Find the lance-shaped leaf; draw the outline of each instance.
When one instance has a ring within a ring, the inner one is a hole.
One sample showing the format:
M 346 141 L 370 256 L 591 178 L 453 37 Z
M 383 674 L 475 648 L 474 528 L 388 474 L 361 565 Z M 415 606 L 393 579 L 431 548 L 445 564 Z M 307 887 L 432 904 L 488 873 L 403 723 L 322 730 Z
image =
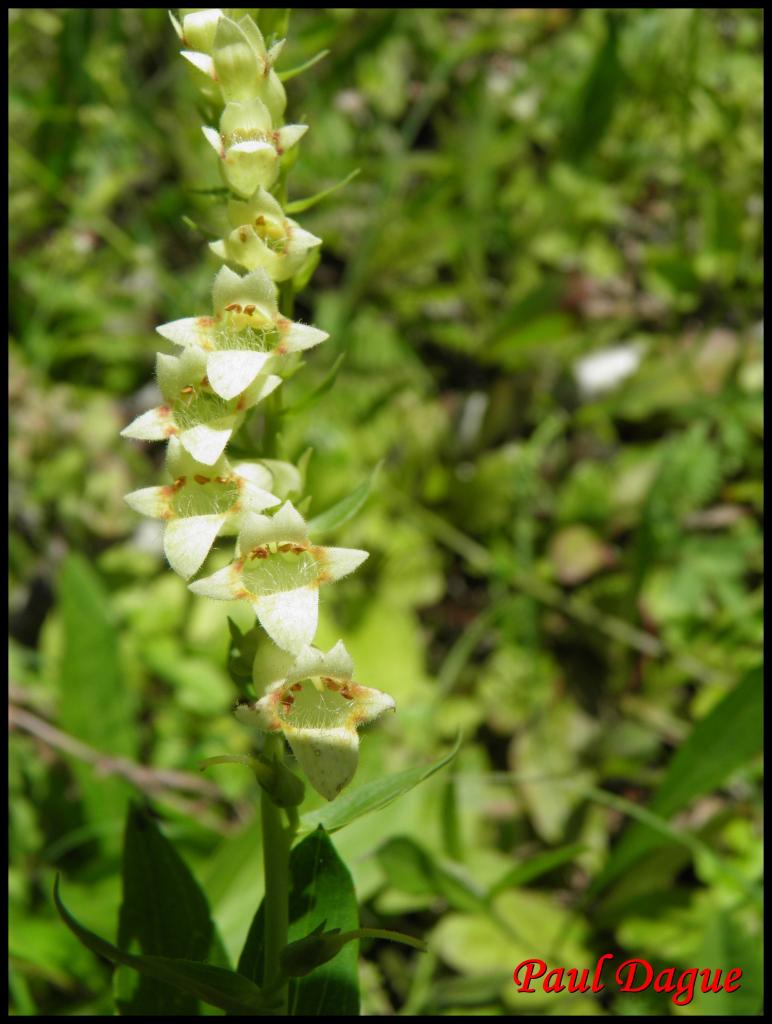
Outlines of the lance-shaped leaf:
M 164 486 L 145 488 L 128 494 L 124 499 L 136 512 L 164 520 L 164 548 L 167 559 L 175 572 L 187 579 L 200 569 L 217 535 L 233 535 L 239 532 L 245 516 L 280 504 L 280 498 L 270 492 L 274 476 L 266 466 L 243 464 L 244 474 L 231 467 L 223 454 L 211 467 L 196 461 L 184 448 L 178 438 L 172 436 L 167 449 L 166 466 L 173 483 Z
M 260 623 L 277 645 L 295 654 L 312 640 L 317 628 L 319 588 L 352 572 L 369 556 L 363 550 L 317 546 L 309 542 L 305 520 L 288 500 L 273 517 L 255 514 L 248 515 L 238 539 L 238 558 L 227 567 L 189 586 L 194 593 L 222 600 L 245 599 L 251 604 Z
M 279 202 L 260 186 L 248 201 L 231 200 L 228 205 L 228 218 L 233 229 L 227 237 L 209 245 L 212 251 L 222 259 L 237 263 L 249 270 L 263 268 L 274 281 L 284 281 L 294 276 L 304 263 L 311 249 L 321 244 L 321 239 L 304 230 L 293 220 L 286 217 Z
M 202 128 L 204 135 L 220 157 L 223 175 L 230 186 L 236 193 L 244 197 L 251 197 L 258 187 L 270 188 L 278 178 L 280 157 L 300 140 L 307 130 L 306 125 L 285 125 L 274 129 L 268 106 L 255 96 L 240 102 L 233 101 L 226 104 L 220 119 L 219 132 L 210 127 Z
M 236 709 L 237 718 L 269 732 L 282 731 L 294 754 L 312 786 L 328 800 L 334 799 L 353 777 L 358 763 L 359 742 L 358 727 L 395 708 L 394 700 L 386 693 L 353 682 L 353 662 L 342 642 L 338 642 L 327 654 L 311 646 L 302 649 L 284 678 L 272 683 L 264 696 L 256 702 L 241 702 Z
M 207 354 L 201 350 L 187 349 L 179 358 L 162 354 L 157 355 L 156 375 L 165 403 L 141 415 L 122 431 L 122 436 L 143 440 L 165 440 L 174 436 L 178 437 L 182 445 L 198 462 L 208 466 L 214 465 L 222 454 L 233 432 L 242 422 L 246 411 L 266 397 L 281 383 L 281 378 L 274 375 L 261 375 L 253 379 L 249 386 L 236 397 L 228 400 L 215 393 L 207 376 Z
M 243 277 L 223 266 L 216 276 L 213 289 L 214 316 L 184 318 L 157 327 L 160 334 L 178 346 L 202 353 L 208 382 L 215 394 L 224 399 L 232 399 L 246 390 L 261 375 L 277 367 L 281 356 L 311 348 L 325 340 L 327 333 L 311 326 L 291 321 L 281 316 L 278 307 L 276 287 L 264 269 L 256 269 Z

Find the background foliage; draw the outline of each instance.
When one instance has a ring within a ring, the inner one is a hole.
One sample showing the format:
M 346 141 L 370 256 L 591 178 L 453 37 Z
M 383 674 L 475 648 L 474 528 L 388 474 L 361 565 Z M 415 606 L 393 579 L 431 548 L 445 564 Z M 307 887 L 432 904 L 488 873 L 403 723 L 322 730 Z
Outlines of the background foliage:
M 363 943 L 360 970 L 367 1013 L 757 1013 L 760 998 L 760 884 L 761 402 L 762 23 L 760 9 L 339 10 L 294 11 L 283 69 L 329 48 L 330 55 L 288 85 L 292 118 L 311 124 L 290 182 L 298 200 L 361 170 L 355 181 L 303 215 L 303 225 L 325 239 L 321 261 L 297 312 L 332 334 L 286 391 L 283 456 L 293 460 L 312 447 L 307 480 L 314 516 L 355 490 L 384 459 L 367 504 L 345 527 L 345 543 L 373 552 L 363 570 L 322 603 L 321 646 L 344 634 L 362 682 L 395 695 L 399 715 L 364 738 L 358 784 L 437 756 L 461 729 L 466 737 L 458 760 L 398 802 L 335 833 L 334 844 L 352 871 L 364 923 L 428 937 L 428 955 L 378 942 Z M 159 479 L 160 449 L 120 441 L 118 430 L 153 401 L 154 325 L 206 308 L 215 263 L 203 241 L 222 234 L 206 189 L 220 186 L 165 10 L 22 9 L 10 12 L 10 203 L 11 1011 L 18 1014 L 111 1012 L 111 974 L 59 922 L 50 899 L 54 872 L 64 875 L 68 905 L 85 925 L 113 940 L 118 934 L 121 836 L 131 793 L 149 798 L 210 903 L 223 963 L 237 959 L 260 895 L 254 785 L 237 768 L 197 775 L 202 757 L 249 751 L 250 735 L 232 719 L 226 615 L 245 611 L 194 598 L 163 562 L 158 524 L 138 521 L 121 496 Z M 549 954 L 578 967 L 609 951 L 666 965 L 744 967 L 740 993 L 701 997 L 680 1010 L 664 995 L 518 996 L 510 975 L 519 959 Z M 123 967 L 113 981 L 127 1000 Z

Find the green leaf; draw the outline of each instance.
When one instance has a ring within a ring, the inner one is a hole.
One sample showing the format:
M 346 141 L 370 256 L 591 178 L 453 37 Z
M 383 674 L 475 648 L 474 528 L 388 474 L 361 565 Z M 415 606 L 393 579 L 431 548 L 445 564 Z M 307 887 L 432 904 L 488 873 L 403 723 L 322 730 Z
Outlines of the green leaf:
M 292 201 L 285 205 L 285 213 L 290 216 L 305 212 L 313 207 L 318 203 L 348 184 L 361 172 L 361 168 L 356 168 L 352 172 L 339 182 L 325 190 L 305 199 Z
M 313 933 L 338 929 L 345 933 L 357 929 L 359 922 L 356 896 L 350 874 L 322 827 L 292 849 L 290 857 L 290 875 L 292 882 L 289 904 L 289 943 L 301 942 Z M 359 1014 L 357 967 L 358 944 L 349 941 L 334 957 L 290 984 L 289 1007 L 293 1015 L 316 1015 L 355 1016 Z M 254 981 L 261 982 L 264 944 L 264 912 L 262 903 L 251 925 L 238 967 L 239 972 Z
M 452 870 L 433 859 L 417 842 L 406 836 L 400 836 L 389 840 L 377 850 L 377 860 L 395 888 L 413 894 L 434 893 L 445 898 L 452 907 L 458 910 L 474 912 L 487 912 L 487 906 L 484 894 L 476 889 L 469 879 L 465 878 L 459 870 Z
M 581 160 L 596 149 L 612 120 L 618 98 L 625 80 L 625 73 L 618 57 L 620 15 L 614 12 L 606 12 L 606 35 L 598 50 L 586 77 L 579 87 L 567 120 L 563 141 L 565 154 L 570 162 Z
M 66 732 L 98 750 L 109 750 L 111 756 L 134 757 L 137 742 L 133 714 L 133 702 L 120 665 L 118 633 L 110 616 L 108 599 L 96 574 L 81 556 L 72 554 L 64 561 L 59 580 L 59 599 L 63 623 L 64 641 L 60 671 L 59 725 Z M 103 824 L 112 820 L 122 821 L 130 790 L 128 784 L 118 778 L 100 776 L 91 765 L 74 760 L 72 769 L 79 782 L 91 820 Z M 105 841 L 117 843 L 117 835 Z
M 305 410 L 314 404 L 326 393 L 331 389 L 334 384 L 341 366 L 345 358 L 345 353 L 341 353 L 336 359 L 330 370 L 317 387 L 307 395 L 296 403 L 283 410 L 283 415 L 293 414 Z
M 427 765 L 420 765 L 366 784 L 352 791 L 345 792 L 329 805 L 301 816 L 301 826 L 307 831 L 322 825 L 328 832 L 333 832 L 345 826 L 363 815 L 382 808 L 413 788 L 450 763 L 457 754 L 461 743 L 460 734 L 453 748 L 437 760 Z
M 550 850 L 536 856 L 506 872 L 490 889 L 489 896 L 492 897 L 505 890 L 517 888 L 526 884 L 564 864 L 573 860 L 587 848 L 581 842 L 562 846 L 554 850 Z
M 285 82 L 290 80 L 306 71 L 326 57 L 330 52 L 329 48 L 320 51 L 304 63 L 293 68 L 277 73 L 280 81 Z
M 143 953 L 177 957 L 201 962 L 208 956 L 212 944 L 214 929 L 205 897 L 183 860 L 149 815 L 133 804 L 127 816 L 123 855 L 123 900 L 119 917 L 118 944 L 126 952 L 135 941 Z M 131 994 L 117 1002 L 122 1015 L 180 1015 L 197 1013 L 197 999 L 143 975 Z
M 326 511 L 308 521 L 309 535 L 317 535 L 330 532 L 352 519 L 364 505 L 371 492 L 383 461 L 382 459 L 374 468 L 368 478 L 351 493 Z
M 82 926 L 69 912 L 61 901 L 59 894 L 59 881 L 57 876 L 53 891 L 55 905 L 63 921 L 85 946 L 97 955 L 117 964 L 129 966 L 146 976 L 175 986 L 203 1001 L 231 1013 L 242 1014 L 256 1014 L 270 1009 L 258 987 L 243 976 L 228 969 L 190 960 L 151 955 L 138 956 L 126 953 Z
M 762 743 L 763 695 L 762 668 L 757 667 L 746 674 L 738 686 L 726 695 L 705 718 L 699 721 L 672 759 L 662 782 L 650 804 L 650 811 L 667 820 L 697 797 L 712 791 L 761 750 Z M 592 886 L 592 891 L 600 891 L 643 856 L 664 841 L 662 836 L 641 822 L 633 825 L 618 844 L 604 870 Z

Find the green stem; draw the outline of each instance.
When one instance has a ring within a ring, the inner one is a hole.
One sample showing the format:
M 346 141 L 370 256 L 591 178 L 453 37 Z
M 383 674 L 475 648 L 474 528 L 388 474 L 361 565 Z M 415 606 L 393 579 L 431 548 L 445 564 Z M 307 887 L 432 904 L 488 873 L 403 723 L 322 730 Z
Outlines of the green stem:
M 283 1014 L 287 1009 L 287 986 L 282 981 L 280 961 L 281 952 L 288 942 L 288 901 L 290 884 L 289 871 L 289 854 L 290 840 L 288 831 L 284 828 L 280 809 L 272 800 L 265 790 L 261 790 L 261 806 L 265 894 L 264 901 L 265 949 L 263 983 L 264 987 L 275 991 Z M 282 757 L 282 737 L 266 737 L 264 754 L 275 759 Z

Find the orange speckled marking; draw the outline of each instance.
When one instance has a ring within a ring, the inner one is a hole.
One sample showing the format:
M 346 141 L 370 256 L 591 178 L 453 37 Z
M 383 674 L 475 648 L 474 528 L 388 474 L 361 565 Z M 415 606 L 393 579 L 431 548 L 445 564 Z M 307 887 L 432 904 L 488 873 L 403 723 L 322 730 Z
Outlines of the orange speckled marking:
M 243 312 L 247 315 L 252 316 L 256 308 L 254 304 L 250 304 L 245 306 Z
M 225 307 L 225 311 L 230 312 L 235 312 L 242 313 L 242 306 L 237 303 L 232 303 Z
M 210 482 L 210 478 L 200 474 L 196 474 L 193 478 L 196 482 L 202 485 Z
M 290 690 L 297 692 L 298 691 L 302 689 L 302 683 L 298 682 L 290 686 Z

